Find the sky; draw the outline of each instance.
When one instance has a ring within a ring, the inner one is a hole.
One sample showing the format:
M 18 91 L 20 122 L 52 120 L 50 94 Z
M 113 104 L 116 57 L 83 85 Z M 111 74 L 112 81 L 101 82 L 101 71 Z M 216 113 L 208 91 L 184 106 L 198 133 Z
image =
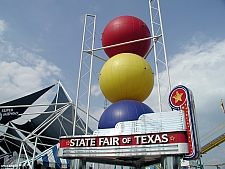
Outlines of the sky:
M 96 24 L 95 47 L 101 47 L 101 35 L 108 22 L 117 17 L 123 15 L 130 15 L 138 17 L 146 23 L 151 31 L 148 0 L 125 0 L 121 1 L 117 0 L 112 1 L 106 0 L 90 1 L 92 0 L 66 0 L 68 1 L 50 0 L 30 1 L 26 0 L 14 1 L 0 0 L 0 102 L 4 102 L 50 85 L 55 83 L 60 79 L 73 101 L 75 101 L 83 31 L 85 14 L 91 14 L 96 15 Z M 220 107 L 220 100 L 225 98 L 225 78 L 224 74 L 225 70 L 225 35 L 224 31 L 225 25 L 225 0 L 219 0 L 213 1 L 209 0 L 187 1 L 174 0 L 170 1 L 165 0 L 161 0 L 160 4 L 165 41 L 172 88 L 180 84 L 184 85 L 193 91 L 195 101 L 199 133 L 200 137 L 224 121 L 225 115 Z M 104 62 L 95 59 L 93 67 L 94 74 L 92 84 L 92 97 L 95 101 L 91 105 L 92 114 L 98 119 L 103 111 L 104 100 L 98 85 L 98 74 Z M 202 157 L 202 162 L 206 164 L 217 164 L 225 162 L 225 143 L 224 143 L 210 151 Z M 156 83 L 152 95 L 144 102 L 157 111 L 157 106 Z M 151 54 L 146 60 L 154 67 L 153 55 Z M 103 58 L 107 59 L 105 53 L 100 51 L 99 53 Z M 220 134 L 225 131 L 225 129 L 221 129 Z M 49 100 L 50 96 L 44 100 Z

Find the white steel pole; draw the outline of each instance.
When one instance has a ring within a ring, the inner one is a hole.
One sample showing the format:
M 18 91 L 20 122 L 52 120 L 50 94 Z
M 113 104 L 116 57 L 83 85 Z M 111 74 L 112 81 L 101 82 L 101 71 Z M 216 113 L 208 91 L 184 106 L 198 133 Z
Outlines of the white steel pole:
M 158 63 L 156 49 L 156 44 L 157 40 L 155 39 L 153 39 L 154 45 L 153 43 L 154 47 L 154 55 L 155 63 L 156 75 L 157 85 L 158 95 L 159 111 L 162 112 L 161 100 L 160 87 L 159 82 L 158 67 Z M 149 0 L 150 17 L 151 21 L 152 35 L 153 37 L 155 36 L 154 29 L 154 25 L 152 13 L 151 2 L 151 0 Z
M 82 58 L 84 47 L 85 34 L 86 30 L 86 20 L 85 18 L 84 25 L 83 35 L 82 42 L 82 47 L 80 57 L 80 62 L 79 69 L 78 78 L 77 91 L 76 95 L 75 108 L 74 116 L 73 127 L 73 133 L 72 133 L 74 137 L 76 130 L 75 132 L 76 128 L 76 119 L 78 106 L 79 94 L 80 86 L 81 72 L 82 68 L 83 56 Z M 85 17 L 86 19 L 86 14 Z
M 166 46 L 164 37 L 164 33 L 163 29 L 162 20 L 160 6 L 160 0 L 158 0 L 158 6 L 159 14 L 160 24 L 162 36 L 163 47 L 164 51 L 164 57 L 166 65 L 166 69 L 168 78 L 168 83 L 169 93 L 171 91 L 171 87 L 170 76 L 168 66 L 168 61 L 167 57 Z
M 87 136 L 88 132 L 89 116 L 90 104 L 91 88 L 92 79 L 92 75 L 93 59 L 94 55 L 93 50 L 91 56 L 90 71 L 89 81 L 88 92 L 88 98 L 87 105 L 87 109 L 86 113 L 87 111 L 86 118 L 86 133 L 85 133 Z M 96 15 L 94 18 L 94 23 L 92 35 L 92 51 L 94 48 L 95 32 L 96 20 Z

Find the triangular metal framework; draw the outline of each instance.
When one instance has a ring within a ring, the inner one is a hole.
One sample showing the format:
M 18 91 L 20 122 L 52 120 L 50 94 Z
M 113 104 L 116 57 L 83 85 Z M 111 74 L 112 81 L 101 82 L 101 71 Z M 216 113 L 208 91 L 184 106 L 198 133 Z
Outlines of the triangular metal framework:
M 19 148 L 17 165 L 19 166 L 20 161 L 19 161 L 22 154 L 25 155 L 27 162 L 35 158 L 35 156 L 41 152 L 38 148 L 40 145 L 45 147 L 46 149 L 54 145 L 48 144 L 42 142 L 42 139 L 49 140 L 58 143 L 59 139 L 58 137 L 52 137 L 47 135 L 43 135 L 44 132 L 49 129 L 50 126 L 56 121 L 58 125 L 56 130 L 61 130 L 63 135 L 70 135 L 72 134 L 74 114 L 74 108 L 75 106 L 70 97 L 59 80 L 57 88 L 58 87 L 55 98 L 55 103 L 49 104 L 25 105 L 31 107 L 36 107 L 45 106 L 53 108 L 54 107 L 53 111 L 37 112 L 33 112 L 29 114 L 37 114 L 44 115 L 48 114 L 48 117 L 39 124 L 34 130 L 30 131 L 23 129 L 19 129 L 17 125 L 11 122 L 6 125 L 1 124 L 1 126 L 7 127 L 7 128 L 16 133 L 17 134 L 8 134 L 7 131 L 0 137 L 2 137 L 1 142 L 4 142 L 6 145 L 9 144 L 16 146 L 18 150 Z M 86 124 L 77 114 L 77 119 L 81 119 L 75 123 L 75 126 L 79 135 L 81 134 L 85 134 L 85 128 Z M 64 103 L 58 101 L 59 97 L 59 93 L 60 89 L 64 94 L 64 98 L 65 96 L 68 100 Z M 73 111 L 69 112 L 71 118 L 68 119 L 64 114 L 68 109 Z M 33 168 L 34 161 L 31 163 L 27 163 L 30 168 Z M 69 130 L 65 128 L 65 124 L 70 125 Z M 9 146 L 6 151 L 2 149 L 3 152 L 11 151 Z M 9 140 L 13 140 L 17 141 L 17 145 L 13 142 Z M 13 107 L 20 107 L 20 105 L 16 105 Z M 23 113 L 24 116 L 28 114 L 28 113 Z M 2 105 L 1 108 L 5 108 Z M 91 132 L 90 129 L 87 131 Z
M 96 19 L 96 15 L 86 14 L 85 16 L 84 25 L 81 54 L 80 57 L 80 64 L 78 78 L 77 91 L 75 105 L 75 117 L 79 110 L 85 112 L 86 116 L 86 132 L 84 133 L 88 134 L 88 128 L 90 113 L 89 114 L 90 106 L 90 101 L 91 89 L 92 77 L 93 61 L 94 55 L 93 48 L 94 50 L 95 31 Z M 74 123 L 75 125 L 75 121 L 80 120 L 75 118 L 74 117 Z M 75 132 L 75 126 L 73 129 L 73 136 Z M 90 52 L 83 52 L 85 51 L 92 51 Z M 81 109 L 77 108 L 80 107 Z M 94 118 L 93 118 L 93 119 L 97 120 Z

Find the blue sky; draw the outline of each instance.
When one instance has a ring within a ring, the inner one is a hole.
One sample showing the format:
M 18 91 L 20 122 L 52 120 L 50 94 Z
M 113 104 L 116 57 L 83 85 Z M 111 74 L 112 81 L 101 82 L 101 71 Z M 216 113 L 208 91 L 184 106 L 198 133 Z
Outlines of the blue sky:
M 75 100 L 83 28 L 84 14 L 92 14 L 97 15 L 95 47 L 101 47 L 101 34 L 109 21 L 118 16 L 123 15 L 132 15 L 141 19 L 147 24 L 150 30 L 150 21 L 148 4 L 148 0 L 125 0 L 121 1 L 117 0 L 112 1 L 100 0 L 96 1 L 86 0 L 67 0 L 69 1 L 49 0 L 30 1 L 26 0 L 14 1 L 0 0 L 0 90 L 1 94 L 0 99 L 2 102 L 11 97 L 55 83 L 60 78 L 73 100 Z M 225 35 L 224 31 L 225 25 L 225 0 L 219 0 L 214 1 L 210 0 L 187 1 L 173 0 L 174 1 L 161 0 L 160 2 L 167 54 L 169 63 L 172 87 L 181 84 L 185 85 L 192 90 L 195 98 L 199 130 L 200 135 L 202 135 L 224 121 L 225 115 L 220 108 L 220 99 L 225 99 L 225 79 L 224 75 L 225 69 Z M 225 143 L 209 152 L 203 156 L 203 162 L 207 164 L 215 164 L 225 162 Z M 91 109 L 96 117 L 100 117 L 104 101 L 101 100 L 95 103 Z M 98 77 L 94 75 L 93 82 L 93 97 L 97 100 L 96 98 L 101 98 L 98 83 Z M 154 92 L 150 98 L 146 100 L 147 104 L 154 109 L 158 103 L 156 101 Z M 94 71 L 99 72 L 103 63 L 96 61 L 94 67 Z M 148 57 L 149 64 L 153 64 L 153 58 Z M 107 58 L 102 51 L 101 56 Z

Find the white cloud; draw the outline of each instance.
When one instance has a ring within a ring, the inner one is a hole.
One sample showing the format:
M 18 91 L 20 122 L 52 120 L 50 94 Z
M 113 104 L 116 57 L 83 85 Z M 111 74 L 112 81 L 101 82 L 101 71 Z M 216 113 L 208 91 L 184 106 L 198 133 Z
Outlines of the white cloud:
M 84 24 L 85 19 L 85 15 L 83 15 L 79 17 L 79 20 L 82 25 Z
M 0 94 L 1 92 L 0 98 L 0 102 L 5 102 L 31 93 L 56 83 L 58 79 L 62 78 L 61 71 L 57 66 L 52 63 L 47 61 L 40 56 L 32 52 L 30 52 L 20 47 L 14 47 L 13 43 L 2 39 L 3 33 L 8 31 L 5 27 L 6 23 L 0 20 Z M 42 101 L 49 103 L 47 95 L 46 97 L 42 97 Z
M 5 32 L 6 28 L 7 28 L 7 26 L 4 20 L 0 20 L 0 36 Z M 0 38 L 1 38 L 2 37 L 0 37 Z
M 95 120 L 94 121 L 91 117 L 89 123 L 89 124 L 91 128 L 95 130 L 96 128 L 97 130 L 98 122 L 96 121 L 97 119 L 98 121 L 99 120 L 101 116 L 104 111 L 104 108 L 102 107 L 92 107 L 91 112 L 91 116 L 94 117 L 96 120 Z
M 210 103 L 218 103 L 214 106 L 219 108 L 219 103 L 220 99 L 224 97 L 225 85 L 224 87 L 225 78 L 224 74 L 225 70 L 224 63 L 225 65 L 225 41 L 210 41 L 203 44 L 199 44 L 197 43 L 186 45 L 184 53 L 175 55 L 173 59 L 171 59 L 170 64 L 170 71 L 172 86 L 178 85 L 180 83 L 185 85 L 193 91 L 195 98 L 197 108 L 199 112 L 205 115 L 205 112 L 201 111 L 207 109 Z
M 199 42 L 194 38 L 190 43 L 183 47 L 183 52 L 172 56 L 169 60 L 169 68 L 172 88 L 180 84 L 184 85 L 192 90 L 195 100 L 197 117 L 199 129 L 200 136 L 206 133 L 224 121 L 225 113 L 224 115 L 220 107 L 220 99 L 225 99 L 225 78 L 224 74 L 225 70 L 225 40 L 220 41 L 216 40 L 210 40 L 203 43 L 200 38 Z M 157 90 L 156 86 L 155 86 L 151 95 L 145 102 L 152 108 L 155 110 L 158 110 L 158 105 Z M 219 153 L 220 155 L 214 158 L 209 154 L 203 155 L 205 163 L 221 162 L 222 164 L 224 157 L 224 151 Z M 207 140 L 208 141 L 213 139 L 217 136 L 214 135 Z M 225 131 L 225 128 L 216 134 L 218 135 Z M 210 151 L 216 151 L 220 149 L 216 146 L 215 150 Z M 163 87 L 162 89 L 164 92 L 165 90 Z M 202 145 L 206 144 L 206 141 Z
M 97 85 L 95 84 L 96 85 L 92 85 L 91 90 L 91 94 L 95 96 L 98 96 L 102 94 L 100 87 L 97 83 Z
M 0 72 L 1 76 L 0 77 L 1 88 L 0 90 L 3 90 L 3 94 L 8 88 L 12 93 L 16 93 L 16 90 L 21 91 L 25 91 L 25 90 L 41 86 L 44 84 L 49 83 L 55 83 L 57 79 L 61 78 L 61 70 L 56 66 L 52 63 L 48 62 L 39 56 L 24 50 L 20 48 L 19 49 L 15 49 L 11 46 L 9 51 L 2 49 L 0 52 L 0 59 L 1 57 L 0 66 L 1 67 Z M 2 88 L 7 86 L 7 89 Z

